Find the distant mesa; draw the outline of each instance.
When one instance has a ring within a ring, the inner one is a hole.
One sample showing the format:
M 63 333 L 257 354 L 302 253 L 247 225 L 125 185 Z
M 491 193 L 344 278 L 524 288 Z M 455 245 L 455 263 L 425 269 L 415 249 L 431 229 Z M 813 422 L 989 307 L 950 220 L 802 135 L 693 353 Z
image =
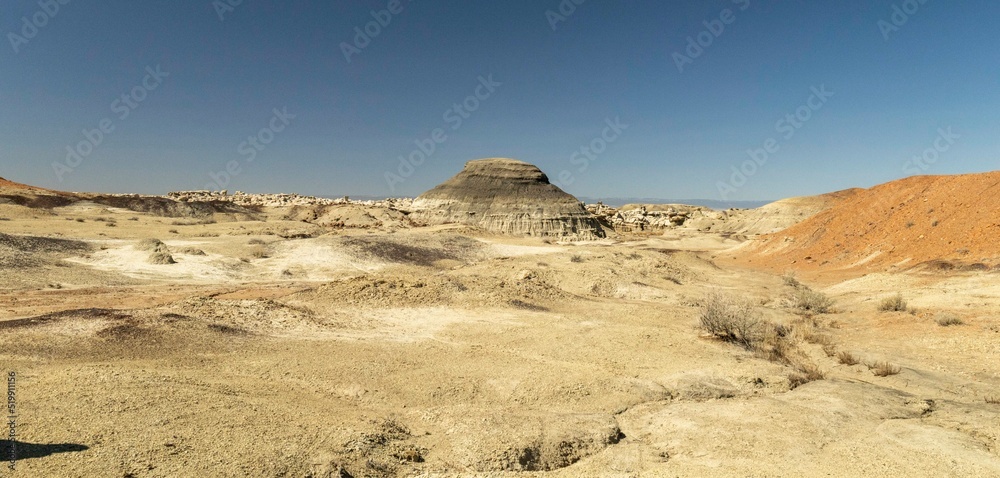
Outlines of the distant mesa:
M 468 161 L 461 172 L 443 183 L 419 196 L 413 201 L 411 219 L 431 225 L 455 223 L 479 227 L 491 233 L 511 235 L 558 237 L 573 240 L 586 240 L 602 238 L 606 236 L 599 222 L 589 213 L 578 199 L 550 183 L 547 177 L 537 166 L 517 160 L 502 158 L 491 158 Z

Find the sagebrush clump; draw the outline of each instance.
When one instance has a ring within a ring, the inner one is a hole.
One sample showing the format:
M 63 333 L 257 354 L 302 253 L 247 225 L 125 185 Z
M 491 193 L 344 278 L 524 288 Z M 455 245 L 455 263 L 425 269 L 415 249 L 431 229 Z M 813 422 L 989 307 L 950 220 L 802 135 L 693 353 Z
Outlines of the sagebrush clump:
M 718 338 L 740 344 L 748 349 L 755 349 L 765 336 L 765 325 L 754 302 L 745 298 L 723 293 L 718 291 L 713 291 L 706 296 L 701 309 L 700 318 L 701 327 L 709 333 Z
M 895 296 L 889 297 L 882 300 L 879 306 L 879 310 L 885 312 L 901 312 L 907 310 L 907 301 L 903 298 L 902 294 L 897 293 Z
M 828 313 L 833 307 L 834 301 L 821 292 L 811 290 L 807 287 L 799 287 L 792 296 L 795 307 L 803 311 L 817 313 Z

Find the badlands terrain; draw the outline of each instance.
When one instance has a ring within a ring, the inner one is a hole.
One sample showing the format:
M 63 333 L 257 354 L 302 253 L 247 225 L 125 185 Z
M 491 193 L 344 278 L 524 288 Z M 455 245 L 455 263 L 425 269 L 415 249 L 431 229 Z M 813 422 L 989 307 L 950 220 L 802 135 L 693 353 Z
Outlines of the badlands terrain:
M 62 193 L 0 180 L 0 371 L 17 373 L 17 457 L 15 476 L 119 477 L 234 476 L 305 477 L 487 476 L 603 477 L 1000 476 L 1000 203 L 1000 173 L 946 177 L 914 177 L 870 189 L 783 200 L 755 210 L 716 211 L 686 205 L 631 205 L 617 209 L 571 201 L 529 164 L 498 160 L 472 163 L 460 174 L 416 200 L 357 201 L 296 196 L 184 192 L 163 197 Z M 11 444 L 3 433 L 1 449 L 5 465 Z

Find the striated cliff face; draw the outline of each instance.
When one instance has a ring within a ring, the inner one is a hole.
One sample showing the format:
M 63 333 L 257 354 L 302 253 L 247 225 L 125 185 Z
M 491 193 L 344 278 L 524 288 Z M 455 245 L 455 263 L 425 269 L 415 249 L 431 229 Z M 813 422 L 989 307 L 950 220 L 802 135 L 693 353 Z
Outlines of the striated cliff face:
M 411 219 L 429 224 L 459 223 L 480 227 L 490 232 L 512 235 L 549 236 L 584 240 L 604 237 L 604 232 L 597 220 L 587 211 L 579 200 L 550 183 L 546 175 L 534 165 L 512 159 L 493 158 L 469 161 L 460 173 L 417 198 L 413 201 Z

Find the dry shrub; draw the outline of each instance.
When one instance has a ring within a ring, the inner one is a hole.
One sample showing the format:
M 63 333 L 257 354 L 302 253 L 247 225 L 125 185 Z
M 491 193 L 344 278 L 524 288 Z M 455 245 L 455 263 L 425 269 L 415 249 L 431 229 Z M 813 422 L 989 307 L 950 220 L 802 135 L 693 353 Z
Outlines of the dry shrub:
M 584 261 L 583 260 L 582 256 L 578 254 L 575 254 L 571 256 L 570 261 L 574 263 L 581 263 Z
M 885 361 L 879 361 L 869 366 L 875 376 L 884 377 L 897 374 L 901 371 L 900 367 Z
M 783 283 L 787 286 L 793 287 L 798 288 L 803 285 L 798 281 L 793 272 L 788 272 L 782 276 Z
M 985 402 L 988 404 L 1000 405 L 1000 396 L 994 395 L 990 395 L 992 396 L 988 396 L 984 397 Z
M 907 303 L 900 292 L 895 295 L 896 296 L 889 297 L 882 300 L 879 306 L 879 310 L 885 312 L 901 312 L 907 310 Z
M 250 245 L 264 245 L 267 243 L 263 240 L 258 238 L 253 238 L 248 241 L 249 246 Z
M 800 287 L 793 293 L 792 298 L 795 307 L 803 311 L 818 313 L 826 313 L 830 311 L 834 303 L 834 301 L 821 292 L 811 290 L 807 287 Z
M 859 357 L 849 352 L 846 351 L 842 351 L 836 355 L 839 363 L 846 365 L 852 366 L 861 363 L 861 361 Z
M 818 367 L 810 363 L 798 366 L 797 371 L 792 373 L 788 376 L 790 389 L 794 389 L 806 383 L 824 379 L 825 375 Z
M 811 344 L 826 346 L 833 345 L 833 340 L 831 336 L 827 334 L 817 333 L 811 331 L 807 331 L 803 333 L 803 339 L 807 342 Z
M 255 247 L 251 249 L 250 253 L 253 258 L 260 259 L 264 259 L 269 257 L 269 254 L 266 248 L 262 247 Z
M 703 303 L 700 314 L 700 324 L 703 329 L 717 338 L 739 344 L 750 350 L 759 349 L 766 336 L 765 323 L 761 318 L 754 302 L 745 298 L 723 293 L 716 290 L 707 295 Z
M 936 323 L 941 326 L 963 325 L 964 321 L 958 317 L 952 314 L 940 314 L 936 319 Z

